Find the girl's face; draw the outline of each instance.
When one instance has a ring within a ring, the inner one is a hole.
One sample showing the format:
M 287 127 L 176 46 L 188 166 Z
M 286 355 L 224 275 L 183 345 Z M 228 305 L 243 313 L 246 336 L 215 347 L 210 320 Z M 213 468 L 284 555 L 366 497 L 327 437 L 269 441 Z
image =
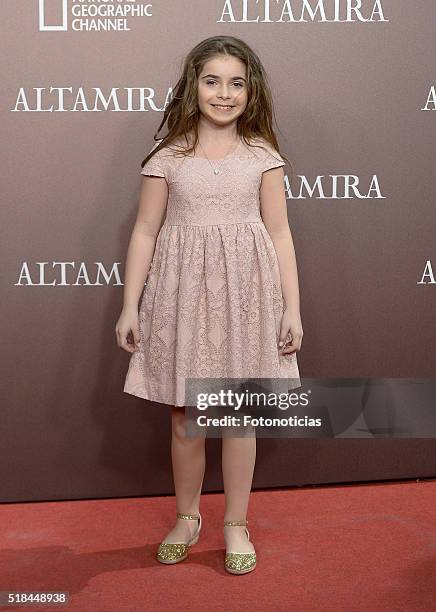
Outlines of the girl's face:
M 245 64 L 235 57 L 220 54 L 206 62 L 198 78 L 198 102 L 200 113 L 207 119 L 218 125 L 223 126 L 235 122 L 244 111 L 247 104 L 247 88 Z M 221 108 L 216 105 L 223 105 L 228 108 Z

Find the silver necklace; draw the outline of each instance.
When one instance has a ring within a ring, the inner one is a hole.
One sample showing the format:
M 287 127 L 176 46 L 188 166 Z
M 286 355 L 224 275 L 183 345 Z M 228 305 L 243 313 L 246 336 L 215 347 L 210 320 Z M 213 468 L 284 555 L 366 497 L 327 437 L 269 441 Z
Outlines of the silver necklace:
M 215 175 L 216 175 L 219 173 L 219 169 L 218 168 L 214 168 L 205 151 L 200 142 L 199 143 L 199 144 L 205 155 L 210 165 L 213 170 Z M 230 150 L 225 157 L 221 160 L 214 160 L 217 161 L 221 161 L 225 159 L 229 154 L 232 151 Z M 235 148 L 236 150 L 236 147 Z

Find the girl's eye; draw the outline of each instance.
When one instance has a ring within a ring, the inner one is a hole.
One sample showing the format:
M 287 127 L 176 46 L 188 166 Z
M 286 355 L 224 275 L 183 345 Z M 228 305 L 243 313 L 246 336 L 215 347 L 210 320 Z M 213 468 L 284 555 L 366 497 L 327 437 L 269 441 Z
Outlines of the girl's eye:
M 209 85 L 215 83 L 216 83 L 216 81 L 210 80 L 206 81 L 206 84 Z M 232 83 L 241 87 L 244 85 L 240 82 L 236 82 Z

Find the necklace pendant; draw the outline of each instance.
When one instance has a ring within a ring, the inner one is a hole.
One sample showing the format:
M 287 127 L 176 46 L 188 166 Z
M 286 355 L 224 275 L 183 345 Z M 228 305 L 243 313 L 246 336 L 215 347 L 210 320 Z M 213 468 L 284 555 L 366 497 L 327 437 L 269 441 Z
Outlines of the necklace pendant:
M 218 170 L 216 169 L 214 169 L 214 174 L 217 175 L 218 174 Z

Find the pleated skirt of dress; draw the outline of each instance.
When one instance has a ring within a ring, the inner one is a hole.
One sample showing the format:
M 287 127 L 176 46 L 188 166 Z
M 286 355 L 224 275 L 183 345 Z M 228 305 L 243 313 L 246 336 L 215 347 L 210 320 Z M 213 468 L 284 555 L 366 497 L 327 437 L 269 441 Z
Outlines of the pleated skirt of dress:
M 186 378 L 274 378 L 287 379 L 287 389 L 291 390 L 301 386 L 296 354 L 280 355 L 278 347 L 281 320 L 284 307 L 277 256 L 274 245 L 262 221 L 231 224 L 211 225 L 163 225 L 157 239 L 153 258 L 139 309 L 140 346 L 131 356 L 124 386 L 124 392 L 146 399 L 176 406 L 185 406 Z

